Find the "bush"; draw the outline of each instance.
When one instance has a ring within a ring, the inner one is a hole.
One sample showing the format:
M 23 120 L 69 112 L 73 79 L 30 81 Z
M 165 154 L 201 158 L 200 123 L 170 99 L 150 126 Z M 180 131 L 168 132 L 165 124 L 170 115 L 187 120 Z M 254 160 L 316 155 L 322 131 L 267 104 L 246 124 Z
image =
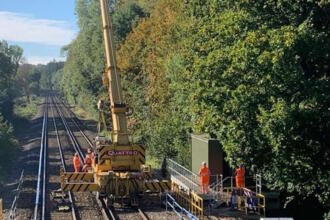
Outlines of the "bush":
M 38 107 L 38 105 L 40 102 L 40 98 L 36 96 L 32 96 L 30 102 L 29 102 L 24 98 L 20 98 L 15 100 L 14 109 L 14 114 L 19 117 L 30 119 L 36 115 Z
M 5 122 L 1 114 L 0 117 L 0 166 L 0 179 L 3 179 L 7 169 L 9 168 L 9 164 L 8 162 L 14 155 L 16 151 L 17 143 L 13 136 L 13 131 L 12 126 Z

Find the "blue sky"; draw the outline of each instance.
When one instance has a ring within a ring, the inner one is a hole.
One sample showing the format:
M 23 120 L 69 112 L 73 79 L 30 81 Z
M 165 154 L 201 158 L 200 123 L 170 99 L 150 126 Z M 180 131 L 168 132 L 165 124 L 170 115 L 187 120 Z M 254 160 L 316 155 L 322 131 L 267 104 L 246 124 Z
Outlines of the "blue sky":
M 0 40 L 6 40 L 11 44 L 16 44 L 20 46 L 24 49 L 24 56 L 29 63 L 36 64 L 40 63 L 44 64 L 54 59 L 58 60 L 62 60 L 65 58 L 59 56 L 61 47 L 70 43 L 74 38 L 78 30 L 76 24 L 76 18 L 74 14 L 74 7 L 75 0 L 0 0 Z

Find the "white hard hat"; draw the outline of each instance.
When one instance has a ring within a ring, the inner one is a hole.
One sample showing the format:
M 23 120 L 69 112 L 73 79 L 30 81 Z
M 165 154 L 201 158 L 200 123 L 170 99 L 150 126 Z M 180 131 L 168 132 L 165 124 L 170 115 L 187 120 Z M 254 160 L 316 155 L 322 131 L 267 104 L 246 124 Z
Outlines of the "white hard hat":
M 204 161 L 203 160 L 202 165 L 206 165 L 206 162 Z

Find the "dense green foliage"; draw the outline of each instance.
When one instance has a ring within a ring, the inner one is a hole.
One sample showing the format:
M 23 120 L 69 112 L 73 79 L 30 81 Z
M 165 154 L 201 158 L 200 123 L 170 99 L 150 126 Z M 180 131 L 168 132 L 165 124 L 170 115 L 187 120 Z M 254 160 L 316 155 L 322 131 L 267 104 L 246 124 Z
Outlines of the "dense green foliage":
M 18 86 L 22 89 L 21 91 L 22 95 L 26 97 L 28 103 L 29 102 L 31 101 L 31 95 L 34 94 L 38 94 L 39 92 L 40 87 L 39 83 L 41 75 L 39 68 L 37 68 L 33 65 L 29 64 L 22 64 L 18 69 L 18 71 L 16 77 L 16 81 Z
M 7 122 L 4 121 L 12 116 L 13 107 L 14 103 L 13 100 L 16 94 L 15 85 L 15 78 L 16 74 L 22 54 L 22 49 L 16 46 L 10 46 L 4 41 L 0 41 L 0 175 L 2 179 L 9 164 L 7 159 L 12 157 L 13 153 L 14 153 L 16 144 L 12 134 L 12 126 Z
M 39 101 L 38 95 L 40 94 L 40 89 L 47 88 L 51 85 L 50 81 L 52 73 L 63 67 L 63 62 L 52 62 L 46 65 L 36 65 L 24 64 L 24 59 L 22 59 L 23 51 L 20 47 L 14 45 L 10 45 L 5 41 L 0 41 L 0 179 L 2 180 L 6 173 L 7 169 L 11 163 L 7 160 L 11 160 L 15 155 L 17 148 L 17 142 L 14 138 L 12 124 L 19 126 L 18 124 L 19 118 L 30 118 L 35 115 Z
M 132 30 L 132 27 L 136 25 L 140 18 L 145 16 L 145 11 L 135 2 L 137 1 L 123 1 L 118 3 L 117 9 L 113 16 L 113 24 L 116 29 L 115 28 L 114 33 L 116 40 L 116 45 L 118 46 L 126 37 Z
M 8 159 L 11 159 L 15 153 L 17 144 L 16 140 L 14 138 L 13 133 L 12 126 L 5 122 L 3 118 L 0 114 L 0 142 L 1 146 L 0 151 L 0 176 L 1 174 L 0 180 L 3 180 L 3 178 L 7 172 L 6 173 L 7 169 L 11 165 L 8 161 Z
M 101 20 L 99 8 L 99 3 L 96 1 L 92 1 L 78 0 L 76 4 L 76 13 L 79 19 L 78 24 L 80 31 L 78 36 L 66 49 L 67 61 L 64 67 L 63 71 L 59 71 L 55 77 L 57 82 L 55 86 L 63 91 L 69 101 L 74 103 L 87 110 L 94 116 L 96 114 L 95 107 L 98 94 L 100 94 L 102 90 L 101 77 L 104 66 L 104 59 L 103 57 L 104 53 L 102 45 L 103 45 Z
M 18 70 L 14 80 L 15 82 L 16 95 L 14 100 L 14 113 L 16 117 L 25 118 L 31 118 L 36 115 L 37 111 L 37 107 L 40 101 L 39 97 L 42 90 L 52 89 L 52 82 L 53 76 L 56 72 L 62 70 L 64 63 L 62 62 L 58 62 L 54 60 L 46 65 L 34 65 L 26 63 L 21 64 L 18 68 Z
M 13 97 L 15 97 L 16 91 L 14 86 L 15 78 L 20 59 L 22 58 L 22 49 L 16 46 L 10 46 L 4 41 L 0 41 L 0 113 L 6 117 L 10 117 L 12 113 L 13 105 Z
M 15 116 L 16 117 L 20 119 L 31 119 L 35 117 L 38 111 L 38 107 L 40 103 L 41 99 L 40 96 L 33 95 L 28 99 L 29 101 L 24 97 L 19 97 L 15 99 L 14 110 L 13 112 Z M 20 126 L 15 124 L 17 128 L 17 126 Z
M 193 62 L 189 64 L 191 81 L 192 111 L 195 119 L 194 126 L 197 131 L 215 133 L 221 141 L 232 165 L 244 162 L 251 170 L 262 173 L 270 188 L 286 192 L 293 195 L 300 195 L 299 199 L 304 198 L 316 198 L 323 204 L 330 204 L 330 192 L 328 188 L 330 181 L 329 139 L 330 123 L 329 62 L 330 40 L 329 35 L 330 5 L 321 1 L 302 1 L 298 3 L 290 3 L 286 1 L 270 1 L 234 1 L 230 2 L 194 1 L 191 8 L 194 19 L 194 29 L 196 34 L 191 38 L 190 44 L 195 52 L 191 58 Z
M 329 58 L 330 46 L 330 2 L 321 0 L 317 1 L 233 0 L 216 1 L 212 0 L 157 0 L 148 5 L 149 1 L 132 0 L 120 1 L 115 7 L 113 17 L 118 51 L 117 56 L 126 101 L 136 110 L 128 122 L 135 138 L 145 143 L 152 155 L 160 159 L 165 155 L 175 158 L 186 165 L 190 163 L 189 132 L 206 133 L 217 137 L 221 142 L 227 154 L 227 159 L 232 166 L 244 162 L 251 173 L 261 172 L 268 188 L 283 192 L 285 197 L 322 204 L 325 212 L 329 210 L 330 198 L 330 150 L 329 146 L 330 118 Z M 98 1 L 77 0 L 77 13 L 80 31 L 78 37 L 67 49 L 68 59 L 63 70 L 56 75 L 57 87 L 61 89 L 69 100 L 87 109 L 91 114 L 95 114 L 95 103 L 98 98 L 107 96 L 101 82 L 104 65 L 104 53 Z

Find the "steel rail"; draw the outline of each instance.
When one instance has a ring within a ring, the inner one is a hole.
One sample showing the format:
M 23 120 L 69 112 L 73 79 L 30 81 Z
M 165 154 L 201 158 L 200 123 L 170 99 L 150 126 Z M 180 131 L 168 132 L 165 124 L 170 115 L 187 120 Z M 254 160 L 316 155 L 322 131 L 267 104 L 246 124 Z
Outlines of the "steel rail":
M 77 117 L 73 111 L 65 104 L 63 100 L 59 99 L 58 99 L 70 114 L 72 116 L 74 116 L 70 118 L 73 123 L 74 123 L 76 127 L 85 139 L 89 145 L 90 147 L 94 148 L 93 144 L 83 131 L 82 131 L 80 127 L 76 121 L 75 118 L 77 118 Z
M 46 121 L 45 130 L 46 134 L 44 136 L 44 149 L 43 154 L 44 152 L 43 159 L 43 182 L 42 199 L 42 212 L 41 219 L 44 220 L 46 215 L 46 188 L 47 180 L 46 182 L 47 174 L 47 157 L 48 139 L 48 98 L 47 96 L 46 103 Z
M 148 216 L 139 208 L 137 209 L 139 213 L 139 214 L 143 220 L 149 220 Z
M 73 134 L 61 110 L 60 109 L 59 105 L 53 100 L 54 103 L 56 107 L 56 109 L 61 119 L 63 124 L 65 127 L 70 140 L 75 150 L 79 155 L 80 160 L 83 161 L 85 155 L 84 154 L 81 150 L 81 147 L 78 142 L 76 138 Z M 98 200 L 98 204 L 101 209 L 102 214 L 105 219 L 111 219 L 115 220 L 116 219 L 113 214 L 111 210 L 107 208 L 106 207 L 104 200 L 99 199 L 96 195 L 97 202 Z M 61 104 L 64 106 L 64 103 Z M 101 204 L 99 204 L 100 201 Z
M 91 143 L 89 139 L 84 133 L 74 118 L 78 118 L 77 117 L 72 111 L 61 99 L 57 98 L 62 104 L 70 115 L 74 117 L 71 117 L 71 120 L 75 125 L 85 139 L 88 144 L 93 148 L 94 148 L 93 144 Z M 103 216 L 107 216 L 108 219 L 112 219 L 115 220 L 119 218 L 115 215 L 115 214 L 113 209 L 106 207 L 105 202 L 105 201 L 101 199 L 97 199 L 99 200 L 99 206 L 102 207 L 102 212 Z M 148 216 L 139 208 L 137 210 L 140 216 L 143 220 L 149 220 Z
M 111 219 L 115 220 L 118 219 L 114 213 L 114 211 L 106 206 L 106 205 L 105 201 L 97 196 L 96 195 L 96 199 L 101 210 L 102 214 L 105 219 Z M 74 145 L 75 150 L 77 148 L 81 150 L 81 146 L 80 145 L 76 139 L 72 132 L 70 138 L 75 139 L 70 142 Z M 63 115 L 62 112 L 58 106 L 57 106 L 59 111 L 60 111 L 62 116 L 62 120 L 64 120 L 67 125 L 68 129 L 69 130 L 71 131 L 67 123 L 66 120 Z M 83 136 L 87 142 L 88 143 L 89 143 L 91 147 L 93 147 L 91 142 L 86 140 L 89 140 L 87 136 L 85 135 L 83 135 Z M 62 101 L 60 101 L 63 107 L 64 106 L 67 110 L 68 108 L 64 102 Z M 78 126 L 79 130 L 83 133 L 78 124 L 79 123 L 75 123 L 75 126 Z M 58 98 L 55 99 L 59 100 Z M 75 115 L 74 117 L 76 117 Z
M 59 106 L 57 102 L 56 104 L 56 99 L 55 101 L 53 100 L 54 103 L 56 107 L 57 112 L 60 117 L 62 122 L 69 137 L 71 143 L 75 150 L 78 154 L 81 162 L 83 165 L 85 155 L 82 151 L 79 144 L 73 134 L 67 123 L 67 122 L 64 116 L 63 115 L 62 111 L 61 111 Z
M 105 201 L 99 198 L 97 198 L 97 202 L 99 206 L 101 209 L 102 214 L 104 219 L 113 220 L 117 220 L 118 218 L 114 213 L 114 211 L 110 208 L 106 207 L 106 205 Z
M 51 107 L 53 118 L 53 123 L 56 135 L 57 143 L 59 151 L 61 161 L 64 172 L 66 172 L 66 164 L 64 158 L 64 156 L 61 143 L 60 140 L 56 123 L 54 111 L 52 104 Z M 76 214 L 76 210 L 74 204 L 72 195 L 71 191 L 68 192 L 69 200 L 71 205 L 71 209 L 72 215 L 73 220 L 75 220 L 77 219 Z M 53 105 L 54 105 L 54 101 L 52 100 Z
M 43 184 L 42 187 L 42 201 L 41 214 L 40 219 L 44 220 L 45 219 L 46 205 L 46 174 L 47 152 L 47 137 L 48 115 L 48 98 L 46 95 L 45 101 L 46 105 L 43 117 L 42 133 L 41 137 L 40 152 L 39 159 L 38 176 L 36 194 L 34 213 L 34 220 L 37 220 L 38 216 L 38 212 L 40 203 L 40 192 L 41 184 Z

